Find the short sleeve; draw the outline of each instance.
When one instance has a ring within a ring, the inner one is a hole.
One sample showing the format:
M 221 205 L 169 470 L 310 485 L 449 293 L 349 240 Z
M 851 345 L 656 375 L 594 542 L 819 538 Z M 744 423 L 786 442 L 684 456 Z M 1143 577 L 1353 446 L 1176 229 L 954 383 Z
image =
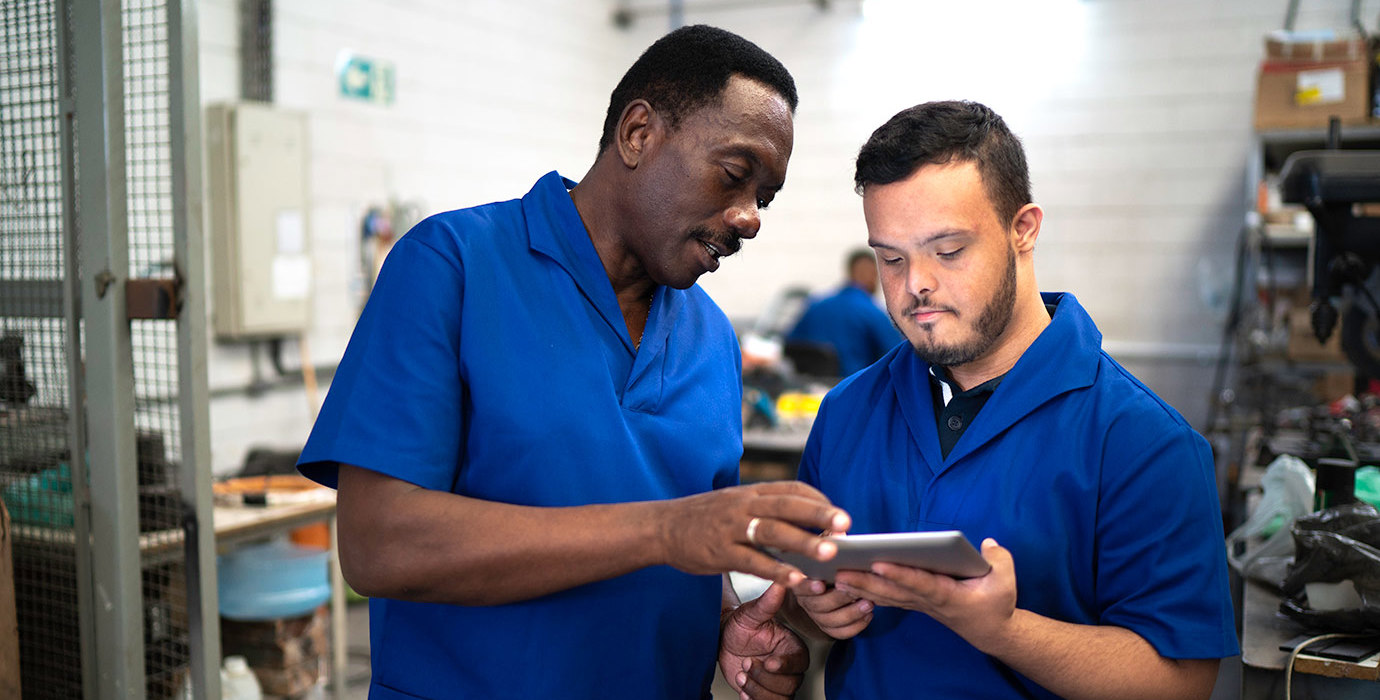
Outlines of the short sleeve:
M 1206 441 L 1185 425 L 1164 415 L 1147 415 L 1158 408 L 1121 416 L 1109 428 L 1097 520 L 1097 596 L 1102 624 L 1121 626 L 1142 635 L 1161 655 L 1170 658 L 1221 658 L 1239 653 L 1227 575 L 1222 525 L 1212 460 Z
M 428 241 L 449 236 L 435 220 L 427 220 L 399 240 L 389 254 L 352 335 L 298 464 L 303 475 L 334 488 L 339 463 L 356 465 L 431 489 L 451 489 L 462 448 L 462 388 L 459 371 L 463 269 L 458 252 L 443 253 Z

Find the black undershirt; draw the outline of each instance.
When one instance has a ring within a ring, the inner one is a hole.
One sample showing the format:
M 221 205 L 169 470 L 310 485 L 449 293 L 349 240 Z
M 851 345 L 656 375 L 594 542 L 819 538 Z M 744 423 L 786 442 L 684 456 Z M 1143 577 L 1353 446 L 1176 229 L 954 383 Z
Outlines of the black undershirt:
M 1005 377 L 1005 373 L 965 391 L 957 392 L 957 385 L 952 381 L 947 369 L 932 365 L 930 375 L 932 399 L 936 416 L 941 453 L 945 458 Z M 943 396 L 944 384 L 954 391 L 946 406 Z M 1056 305 L 1045 304 L 1045 308 L 1051 319 L 1055 315 Z
M 944 401 L 944 383 L 952 389 L 957 389 L 944 368 L 933 367 L 930 376 L 931 390 L 937 422 L 939 440 L 942 456 L 946 458 L 950 451 L 975 418 L 1005 376 L 1001 375 L 965 391 L 954 393 L 946 405 Z M 944 378 L 940 379 L 936 373 L 944 374 Z

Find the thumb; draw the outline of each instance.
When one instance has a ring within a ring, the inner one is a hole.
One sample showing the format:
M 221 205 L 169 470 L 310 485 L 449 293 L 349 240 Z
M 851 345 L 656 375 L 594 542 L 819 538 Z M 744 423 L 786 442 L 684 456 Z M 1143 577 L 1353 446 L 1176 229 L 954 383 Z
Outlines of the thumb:
M 999 569 L 1012 569 L 1014 564 L 1010 551 L 1001 546 L 992 538 L 987 538 L 982 542 L 981 549 L 982 557 L 991 565 L 994 570 Z
M 740 620 L 746 627 L 758 627 L 772 620 L 781 609 L 784 603 L 786 595 L 786 589 L 780 583 L 773 583 L 757 598 L 753 601 L 740 607 L 741 614 Z

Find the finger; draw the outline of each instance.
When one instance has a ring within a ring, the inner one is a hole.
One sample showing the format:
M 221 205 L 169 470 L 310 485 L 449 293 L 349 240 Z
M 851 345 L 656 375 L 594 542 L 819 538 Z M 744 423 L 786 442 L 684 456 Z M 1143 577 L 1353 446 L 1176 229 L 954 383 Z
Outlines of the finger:
M 847 512 L 825 501 L 820 501 L 793 494 L 758 495 L 749 505 L 752 514 L 792 524 L 803 530 L 809 530 L 811 536 L 826 530 L 839 534 L 846 531 L 851 524 L 851 518 Z
M 1010 570 L 1014 568 L 1014 561 L 1011 552 L 997 543 L 995 539 L 991 538 L 987 538 L 982 541 L 981 552 L 983 557 L 993 568 L 993 570 Z
M 789 676 L 803 674 L 809 667 L 810 659 L 808 651 L 802 643 L 797 648 L 784 651 L 778 650 L 760 661 L 752 659 L 752 668 L 761 670 L 763 674 L 773 674 Z
M 953 598 L 959 592 L 960 584 L 958 580 L 943 574 L 937 574 L 926 570 L 888 563 L 873 563 L 872 573 L 893 585 L 890 594 L 912 599 L 920 598 L 931 604 L 942 605 Z
M 832 638 L 842 640 L 851 638 L 856 636 L 864 630 L 870 624 L 873 619 L 873 615 L 869 614 L 851 623 L 835 627 L 827 627 L 821 626 L 821 630 Z
M 754 662 L 751 667 L 740 676 L 743 680 L 740 689 L 752 698 L 791 698 L 802 682 L 802 673 L 769 672 L 760 662 Z
M 739 615 L 737 619 L 748 627 L 756 628 L 772 620 L 782 607 L 786 596 L 786 588 L 778 583 L 772 583 L 758 598 L 742 605 L 738 608 Z
M 742 548 L 743 554 L 732 567 L 732 570 L 753 575 L 782 585 L 788 588 L 793 588 L 808 580 L 807 576 L 791 565 L 774 558 L 758 550 L 747 548 Z
M 835 588 L 825 594 L 814 596 L 797 596 L 797 600 L 802 608 L 811 613 L 828 613 L 848 606 L 858 601 L 858 597 L 846 591 Z
M 797 495 L 802 497 L 830 502 L 827 496 L 814 487 L 804 482 L 796 480 L 777 480 L 760 482 L 740 487 L 764 495 L 774 494 L 783 495 Z
M 928 590 L 920 591 L 901 585 L 894 581 L 875 574 L 856 572 L 840 572 L 836 585 L 840 589 L 859 597 L 871 600 L 881 605 L 896 606 L 902 601 L 925 597 Z M 926 572 L 915 570 L 921 574 L 930 575 Z
M 770 517 L 761 517 L 757 522 L 754 534 L 754 543 L 759 547 L 769 547 L 782 551 L 799 553 L 819 561 L 826 561 L 833 558 L 837 552 L 837 544 L 820 536 L 809 530 L 798 527 L 788 522 Z
M 875 602 L 864 599 L 832 610 L 816 612 L 806 611 L 820 628 L 842 628 L 851 626 L 865 618 L 870 619 L 875 606 Z
M 816 579 L 807 579 L 800 584 L 789 590 L 799 598 L 815 598 L 833 590 L 828 584 L 823 581 Z

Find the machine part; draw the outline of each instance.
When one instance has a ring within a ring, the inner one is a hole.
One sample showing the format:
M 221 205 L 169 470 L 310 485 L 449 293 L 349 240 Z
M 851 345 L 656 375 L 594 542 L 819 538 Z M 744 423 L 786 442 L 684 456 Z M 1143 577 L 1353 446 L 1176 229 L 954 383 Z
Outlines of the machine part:
M 1341 320 L 1341 347 L 1346 357 L 1359 372 L 1368 377 L 1380 377 L 1380 321 L 1374 308 L 1353 302 L 1347 308 Z
M 1327 300 L 1314 300 L 1310 305 L 1310 316 L 1311 326 L 1318 341 L 1325 344 L 1335 328 L 1338 320 L 1338 313 L 1335 307 Z
M 36 394 L 36 386 L 27 379 L 22 353 L 23 336 L 19 334 L 5 334 L 0 340 L 0 402 L 16 405 L 25 404 Z

